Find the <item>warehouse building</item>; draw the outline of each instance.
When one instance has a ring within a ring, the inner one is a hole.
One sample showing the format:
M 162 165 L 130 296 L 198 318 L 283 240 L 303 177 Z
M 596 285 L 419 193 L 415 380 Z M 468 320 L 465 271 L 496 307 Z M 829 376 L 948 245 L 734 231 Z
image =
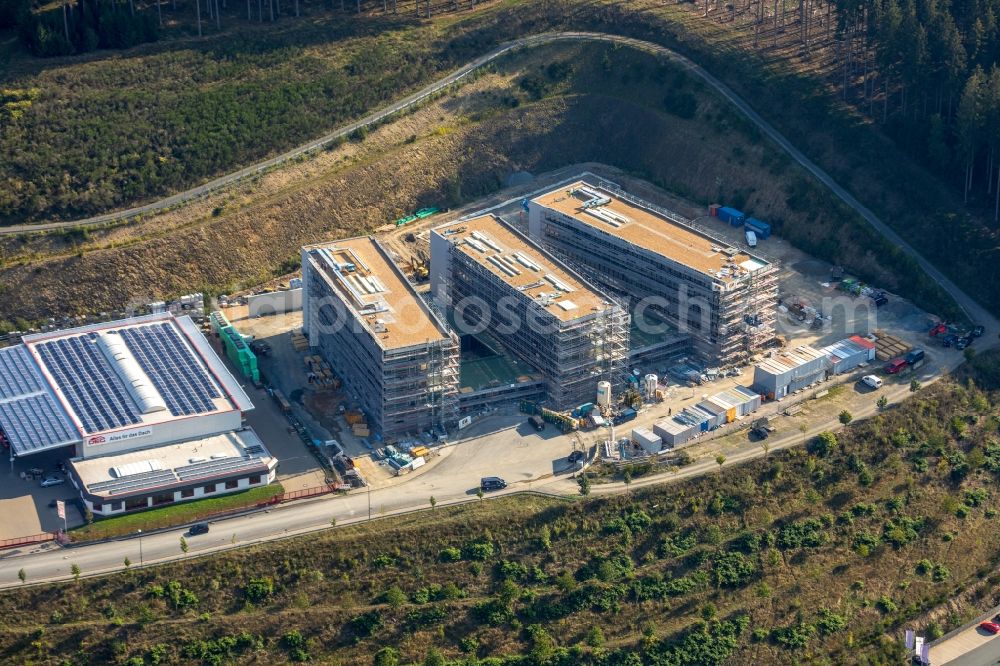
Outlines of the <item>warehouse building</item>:
M 598 380 L 608 380 L 620 388 L 624 384 L 629 345 L 629 318 L 624 309 L 514 229 L 490 214 L 439 226 L 431 232 L 431 288 L 437 302 L 445 304 L 456 326 L 465 334 L 486 333 L 517 358 L 544 376 L 549 404 L 561 411 L 594 400 Z
M 830 362 L 830 373 L 836 375 L 846 373 L 864 364 L 875 360 L 876 347 L 874 343 L 859 336 L 852 336 L 848 338 L 823 348 L 821 350 L 828 358 Z
M 824 352 L 807 345 L 803 345 L 790 350 L 777 352 L 754 367 L 753 389 L 770 399 L 779 399 L 824 379 L 830 367 L 830 360 Z
M 249 428 L 206 437 L 180 444 L 166 445 L 94 458 L 73 460 L 67 471 L 88 509 L 96 515 L 111 515 L 189 500 L 205 498 L 267 485 L 275 480 L 277 460 L 269 453 L 253 430 Z
M 548 191 L 528 202 L 528 224 L 530 237 L 597 284 L 629 298 L 632 308 L 644 300 L 650 304 L 648 311 L 659 316 L 681 333 L 689 335 L 694 348 L 714 363 L 725 365 L 744 363 L 774 336 L 774 311 L 777 295 L 777 277 L 774 265 L 694 228 L 687 219 L 634 197 L 609 185 L 600 186 L 580 181 Z
M 301 252 L 304 288 L 303 327 L 311 345 L 328 362 L 353 398 L 360 404 L 374 430 L 389 439 L 429 432 L 442 434 L 447 426 L 457 421 L 457 398 L 459 378 L 459 341 L 442 320 L 417 293 L 375 237 L 360 237 L 304 247 Z
M 103 469 L 117 485 L 129 487 L 130 509 L 148 506 L 154 492 L 163 497 L 196 471 L 201 482 L 222 484 L 218 492 L 230 492 L 243 486 L 242 472 L 259 477 L 255 483 L 263 486 L 273 480 L 277 463 L 252 431 L 243 427 L 243 413 L 253 409 L 252 402 L 189 317 L 164 313 L 26 336 L 21 344 L 0 350 L 0 429 L 13 457 L 64 448 L 69 461 L 68 474 L 94 513 L 114 513 L 126 510 L 123 500 L 89 494 L 81 469 Z M 218 437 L 234 437 L 251 442 L 252 453 L 217 452 L 212 459 L 198 460 L 206 443 Z M 165 479 L 163 458 L 169 454 L 187 462 L 174 465 L 175 479 Z M 144 467 L 117 465 L 119 456 L 135 456 L 149 463 Z M 235 463 L 253 457 L 253 465 Z

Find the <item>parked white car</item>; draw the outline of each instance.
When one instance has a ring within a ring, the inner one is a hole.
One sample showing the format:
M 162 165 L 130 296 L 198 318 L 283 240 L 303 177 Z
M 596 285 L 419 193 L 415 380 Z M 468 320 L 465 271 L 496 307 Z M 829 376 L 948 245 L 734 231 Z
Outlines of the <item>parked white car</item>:
M 873 375 L 867 375 L 862 378 L 861 382 L 873 389 L 879 389 L 883 384 L 883 380 L 877 376 Z
M 47 477 L 40 482 L 40 486 L 44 488 L 46 487 L 50 487 L 64 484 L 65 480 L 61 478 L 55 477 Z

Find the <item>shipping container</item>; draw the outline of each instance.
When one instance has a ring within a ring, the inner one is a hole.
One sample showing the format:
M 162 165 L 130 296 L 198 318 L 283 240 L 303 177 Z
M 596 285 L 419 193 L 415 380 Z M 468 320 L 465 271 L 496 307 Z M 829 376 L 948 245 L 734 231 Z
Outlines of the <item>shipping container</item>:
M 711 204 L 708 209 L 708 213 L 710 217 L 718 217 L 718 211 L 721 206 L 718 204 Z
M 750 217 L 745 219 L 745 226 L 750 230 L 754 231 L 760 239 L 765 240 L 771 235 L 771 226 L 767 223 L 752 217 Z
M 632 440 L 644 449 L 647 453 L 654 454 L 658 453 L 662 447 L 662 441 L 660 437 L 648 428 L 635 428 L 632 432 Z
M 636 418 L 637 414 L 635 410 L 631 408 L 627 408 L 620 413 L 616 418 L 615 416 L 614 423 L 617 424 L 624 423 L 632 420 Z
M 720 207 L 717 212 L 719 219 L 733 226 L 739 226 L 743 224 L 745 216 L 742 212 L 730 207 Z

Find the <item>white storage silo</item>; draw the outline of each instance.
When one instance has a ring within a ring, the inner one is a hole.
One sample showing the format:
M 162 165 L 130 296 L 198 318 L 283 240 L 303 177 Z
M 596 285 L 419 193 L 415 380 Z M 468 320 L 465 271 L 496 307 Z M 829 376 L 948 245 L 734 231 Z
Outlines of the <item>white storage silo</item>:
M 599 408 L 608 408 L 611 406 L 612 398 L 612 390 L 610 382 L 606 381 L 599 381 L 597 385 L 597 397 L 596 402 Z
M 644 379 L 644 395 L 647 400 L 654 400 L 656 396 L 656 392 L 658 387 L 658 377 L 654 374 L 647 374 Z

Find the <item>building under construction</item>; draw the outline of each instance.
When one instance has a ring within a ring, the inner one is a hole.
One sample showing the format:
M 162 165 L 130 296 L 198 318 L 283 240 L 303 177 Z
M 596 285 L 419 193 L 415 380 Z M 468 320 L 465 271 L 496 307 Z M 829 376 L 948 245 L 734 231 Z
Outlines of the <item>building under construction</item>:
M 773 264 L 694 228 L 687 219 L 636 198 L 609 184 L 590 184 L 581 180 L 552 190 L 528 202 L 528 225 L 530 237 L 594 282 L 630 300 L 630 310 L 645 300 L 647 310 L 689 336 L 695 349 L 712 362 L 727 365 L 743 363 L 774 336 L 774 311 L 777 295 L 777 271 Z
M 514 356 L 536 369 L 546 380 L 548 400 L 555 409 L 568 409 L 594 400 L 598 381 L 607 380 L 620 387 L 624 381 L 629 349 L 629 317 L 625 309 L 511 227 L 490 214 L 441 226 L 431 231 L 431 287 L 437 302 L 445 304 L 460 333 L 485 333 L 500 343 Z
M 384 437 L 390 438 L 430 431 L 439 432 L 456 420 L 458 382 L 459 339 L 417 293 L 375 237 L 360 237 L 304 247 L 301 252 L 304 287 L 303 327 L 311 345 L 328 361 L 351 395 L 367 414 L 371 426 Z

